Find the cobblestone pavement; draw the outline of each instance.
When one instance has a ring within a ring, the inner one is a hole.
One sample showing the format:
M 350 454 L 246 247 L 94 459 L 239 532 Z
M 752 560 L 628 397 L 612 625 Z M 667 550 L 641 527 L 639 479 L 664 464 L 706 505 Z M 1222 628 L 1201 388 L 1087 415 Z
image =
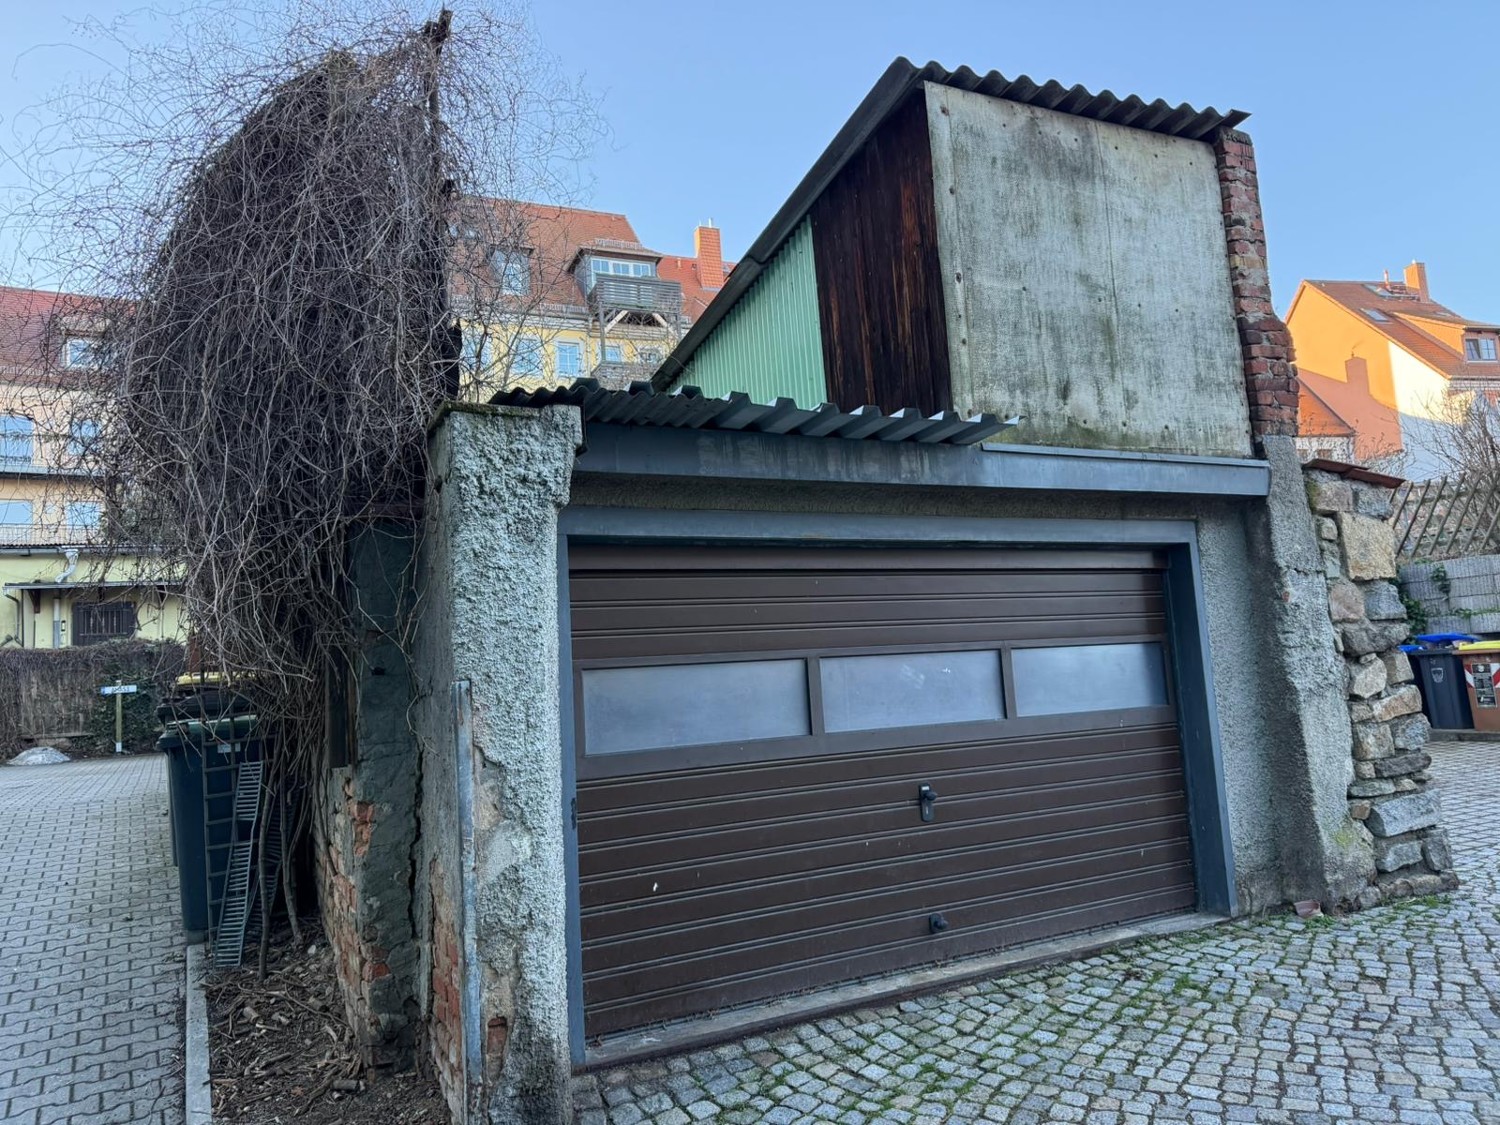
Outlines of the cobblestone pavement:
M 1389 905 L 1343 919 L 1275 916 L 1142 943 L 1072 963 L 1023 972 L 891 1006 L 860 1011 L 679 1058 L 610 1071 L 575 1082 L 580 1125 L 839 1122 L 848 1125 L 1075 1122 L 1091 1125 L 1246 1122 L 1300 1125 L 1349 1121 L 1418 1125 L 1500 1123 L 1500 919 L 1500 848 L 1500 747 L 1499 743 L 1438 744 L 1432 747 L 1462 888 L 1453 895 Z
M 176 1125 L 182 1121 L 181 1017 L 184 970 L 174 872 L 171 866 L 164 759 L 159 754 L 35 767 L 0 767 L 0 1121 L 8 1125 L 103 1125 L 109 1123 Z

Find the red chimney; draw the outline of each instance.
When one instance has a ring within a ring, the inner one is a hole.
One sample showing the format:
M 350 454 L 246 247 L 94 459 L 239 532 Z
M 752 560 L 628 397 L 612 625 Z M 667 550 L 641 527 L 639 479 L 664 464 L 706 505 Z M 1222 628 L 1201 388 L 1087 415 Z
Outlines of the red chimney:
M 1422 300 L 1430 300 L 1425 264 L 1414 260 L 1404 271 L 1405 281 L 1408 288 L 1416 292 Z
M 694 231 L 695 255 L 698 266 L 700 284 L 706 289 L 717 290 L 723 287 L 725 279 L 721 242 L 721 232 L 711 224 L 699 225 Z

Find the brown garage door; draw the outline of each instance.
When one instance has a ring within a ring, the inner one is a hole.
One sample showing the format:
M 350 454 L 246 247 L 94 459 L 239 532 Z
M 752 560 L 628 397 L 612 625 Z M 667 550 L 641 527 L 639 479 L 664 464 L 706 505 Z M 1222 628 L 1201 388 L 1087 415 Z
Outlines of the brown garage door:
M 1147 552 L 574 547 L 570 581 L 576 714 L 578 863 L 586 1035 L 597 1035 L 949 958 L 1194 907 L 1195 895 L 1179 741 L 1170 692 L 1160 557 Z

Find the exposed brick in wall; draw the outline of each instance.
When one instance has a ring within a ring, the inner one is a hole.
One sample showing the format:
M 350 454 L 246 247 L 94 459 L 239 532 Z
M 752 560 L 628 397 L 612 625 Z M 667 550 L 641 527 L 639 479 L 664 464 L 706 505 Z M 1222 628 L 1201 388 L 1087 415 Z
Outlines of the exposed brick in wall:
M 329 769 L 322 777 L 315 808 L 317 869 L 325 934 L 331 945 L 346 1016 L 368 1064 L 409 1067 L 418 1056 L 423 992 L 413 893 L 419 830 L 420 761 L 407 717 L 412 691 L 399 638 L 410 593 L 408 576 L 413 547 L 412 531 L 398 525 L 365 527 L 350 537 L 353 606 L 364 641 L 352 658 L 348 686 L 353 701 L 336 700 L 336 714 L 350 714 L 350 764 Z
M 355 780 L 344 771 L 329 776 L 316 845 L 316 863 L 326 938 L 330 943 L 347 1018 L 368 1062 L 377 1065 L 410 1063 L 413 1031 L 407 1027 L 405 997 L 391 998 L 392 956 L 390 945 L 410 946 L 403 924 L 382 925 L 378 903 L 367 889 L 366 864 L 379 813 L 377 804 L 354 797 Z
M 431 907 L 430 961 L 431 969 L 428 1029 L 429 1057 L 443 1094 L 455 1120 L 461 1119 L 464 1091 L 462 1053 L 461 960 L 455 908 L 439 865 L 434 861 L 429 868 Z
M 1266 241 L 1253 146 L 1248 135 L 1235 129 L 1221 129 L 1215 137 L 1214 149 L 1220 187 L 1235 316 L 1241 345 L 1252 434 L 1257 440 L 1267 435 L 1296 436 L 1298 424 L 1298 382 L 1290 333 L 1273 309 L 1269 281 Z

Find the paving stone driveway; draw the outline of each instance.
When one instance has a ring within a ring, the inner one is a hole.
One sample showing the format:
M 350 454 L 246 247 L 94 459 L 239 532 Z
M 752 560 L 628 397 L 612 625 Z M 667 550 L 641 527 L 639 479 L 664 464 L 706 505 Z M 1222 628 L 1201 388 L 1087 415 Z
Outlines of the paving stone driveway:
M 181 1035 L 184 965 L 168 824 L 164 757 L 152 754 L 40 767 L 0 767 L 0 1122 L 10 1125 L 137 1123 L 176 1125 L 182 1121 Z
M 1361 1121 L 1415 1125 L 1500 1123 L 1500 847 L 1500 742 L 1432 746 L 1462 888 L 1451 896 L 1382 907 L 1346 919 L 1275 917 L 1146 942 L 1065 965 L 1029 971 L 878 1009 L 868 1009 L 678 1059 L 606 1072 L 576 1082 L 580 1125 L 836 1122 L 848 1125 L 1075 1122 L 1091 1125 L 1137 1125 L 1164 1121 L 1290 1123 Z

